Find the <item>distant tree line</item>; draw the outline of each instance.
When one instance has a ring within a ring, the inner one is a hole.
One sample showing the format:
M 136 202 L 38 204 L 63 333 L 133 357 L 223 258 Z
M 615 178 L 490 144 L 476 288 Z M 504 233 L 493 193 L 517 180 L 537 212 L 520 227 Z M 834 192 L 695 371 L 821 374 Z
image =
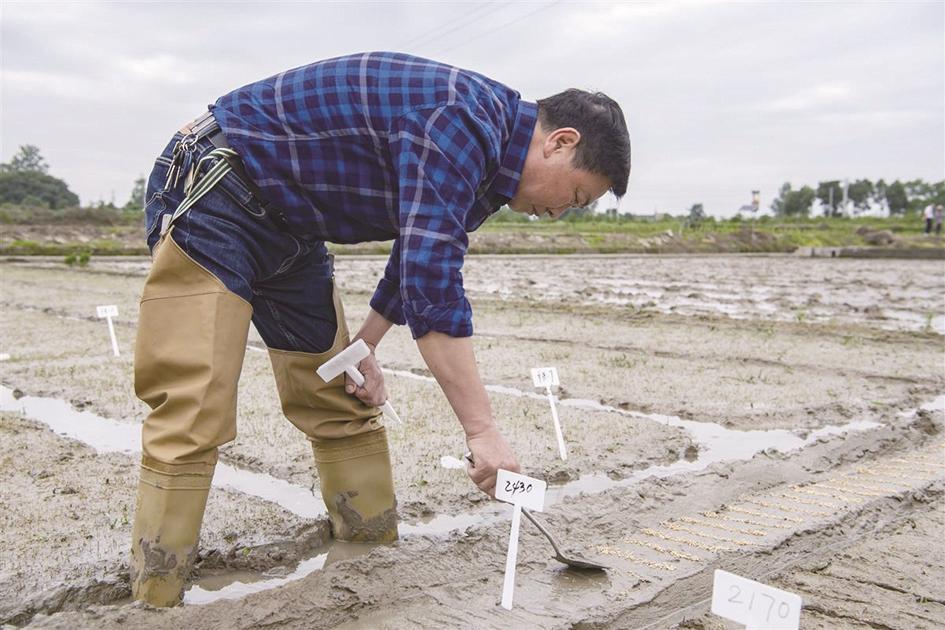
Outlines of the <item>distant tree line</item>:
M 78 196 L 71 192 L 64 181 L 48 174 L 48 166 L 35 145 L 23 145 L 9 163 L 0 163 L 0 203 L 7 203 L 53 209 L 59 209 L 78 206 L 79 202 Z
M 0 163 L 0 205 L 8 204 L 12 205 L 53 210 L 59 210 L 78 207 L 80 202 L 79 197 L 69 189 L 66 182 L 49 174 L 48 165 L 42 156 L 39 148 L 34 145 L 21 145 L 16 155 L 7 163 Z M 140 177 L 135 181 L 130 200 L 120 209 L 126 210 L 143 210 L 146 184 L 144 177 Z M 99 202 L 98 207 L 106 207 L 111 210 L 119 209 L 110 203 Z
M 47 163 L 36 145 L 23 145 L 8 163 L 0 163 L 0 206 L 8 205 L 57 211 L 79 207 L 79 197 L 68 188 L 66 182 L 49 174 Z M 891 216 L 919 211 L 928 204 L 945 204 L 945 181 L 928 182 L 918 179 L 903 182 L 898 180 L 888 183 L 881 179 L 875 182 L 863 178 L 847 184 L 847 198 L 850 210 L 856 215 L 877 207 L 887 209 Z M 783 184 L 777 197 L 772 201 L 771 208 L 776 216 L 809 217 L 817 201 L 825 216 L 843 215 L 843 183 L 838 180 L 818 182 L 817 188 L 805 185 L 795 190 L 789 182 Z M 633 219 L 629 214 L 618 214 L 617 208 L 609 208 L 601 213 L 597 213 L 597 201 L 585 207 L 570 209 L 563 217 L 564 221 L 607 220 Z M 142 176 L 135 180 L 130 198 L 123 206 L 117 207 L 112 203 L 100 202 L 92 207 L 114 211 L 141 211 L 144 206 L 146 179 Z M 701 202 L 690 207 L 685 217 L 692 225 L 709 219 Z M 528 217 L 505 208 L 495 217 L 498 222 L 528 222 Z
M 920 179 L 903 182 L 898 180 L 888 183 L 881 179 L 875 182 L 865 179 L 848 182 L 847 189 L 847 201 L 852 214 L 860 214 L 876 207 L 888 210 L 890 215 L 899 215 L 918 211 L 928 204 L 945 204 L 945 180 L 937 182 L 926 182 Z M 806 185 L 794 190 L 788 181 L 783 185 L 770 207 L 776 216 L 810 216 L 815 200 L 819 202 L 825 216 L 841 216 L 845 210 L 842 206 L 844 199 L 843 183 L 838 180 L 819 182 L 816 189 Z

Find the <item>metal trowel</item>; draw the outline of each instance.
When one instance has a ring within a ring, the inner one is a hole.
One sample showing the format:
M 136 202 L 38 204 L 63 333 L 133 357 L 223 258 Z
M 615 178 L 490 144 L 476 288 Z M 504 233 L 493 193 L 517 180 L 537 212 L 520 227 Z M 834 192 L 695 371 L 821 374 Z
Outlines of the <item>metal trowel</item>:
M 587 559 L 572 552 L 570 555 L 565 555 L 562 551 L 556 539 L 544 525 L 527 509 L 522 507 L 522 512 L 530 522 L 534 524 L 538 529 L 547 539 L 555 551 L 555 559 L 562 563 L 567 565 L 572 568 L 586 570 L 604 570 L 610 568 L 606 565 L 602 564 Z M 475 465 L 471 452 L 467 452 L 464 457 L 472 464 Z

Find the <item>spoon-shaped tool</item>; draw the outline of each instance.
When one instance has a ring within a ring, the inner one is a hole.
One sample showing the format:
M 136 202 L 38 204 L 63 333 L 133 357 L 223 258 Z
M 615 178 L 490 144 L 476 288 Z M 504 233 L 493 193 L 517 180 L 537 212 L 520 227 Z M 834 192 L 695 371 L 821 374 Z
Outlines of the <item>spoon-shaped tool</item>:
M 522 512 L 541 532 L 547 539 L 555 551 L 555 559 L 575 569 L 601 570 L 609 568 L 608 566 L 589 560 L 573 553 L 569 556 L 564 555 L 560 549 L 555 538 L 531 513 L 528 509 L 522 507 Z
M 539 530 L 547 539 L 555 551 L 555 559 L 564 564 L 576 569 L 599 570 L 603 570 L 610 567 L 587 559 L 581 556 L 574 554 L 566 555 L 562 552 L 556 539 L 544 525 L 527 509 L 522 507 L 522 512 Z M 474 465 L 474 461 L 471 452 L 467 452 L 464 458 Z

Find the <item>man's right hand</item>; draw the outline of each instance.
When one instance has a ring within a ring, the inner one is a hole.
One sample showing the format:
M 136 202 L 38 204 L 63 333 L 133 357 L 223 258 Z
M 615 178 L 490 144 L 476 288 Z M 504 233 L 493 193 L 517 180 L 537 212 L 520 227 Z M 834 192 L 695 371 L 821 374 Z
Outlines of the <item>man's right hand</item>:
M 467 463 L 467 473 L 478 488 L 494 499 L 498 468 L 514 472 L 521 472 L 516 457 L 501 434 L 495 426 L 467 437 L 467 445 L 471 453 L 471 461 Z

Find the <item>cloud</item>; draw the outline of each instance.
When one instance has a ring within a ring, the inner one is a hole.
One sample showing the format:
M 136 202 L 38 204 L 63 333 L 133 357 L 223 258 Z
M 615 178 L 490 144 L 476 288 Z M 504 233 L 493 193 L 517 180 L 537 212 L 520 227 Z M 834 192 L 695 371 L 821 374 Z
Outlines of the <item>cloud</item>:
M 681 210 L 702 201 L 710 213 L 730 213 L 744 203 L 749 190 L 759 188 L 768 200 L 786 179 L 798 185 L 839 177 L 940 178 L 945 168 L 945 62 L 943 58 L 945 9 L 941 3 L 709 3 L 705 2 L 383 3 L 214 3 L 4 3 L 0 43 L 2 80 L 1 160 L 8 160 L 19 144 L 38 143 L 55 173 L 61 173 L 84 200 L 126 198 L 134 179 L 147 168 L 174 131 L 222 93 L 285 69 L 328 57 L 365 50 L 397 49 L 454 63 L 506 82 L 531 100 L 574 86 L 603 90 L 619 101 L 630 119 L 635 165 L 621 211 Z
M 166 53 L 118 58 L 110 61 L 111 71 L 126 80 L 131 80 L 141 82 L 159 82 L 180 85 L 195 84 L 199 78 L 200 65 L 190 63 L 185 59 Z
M 794 111 L 800 111 L 827 108 L 832 108 L 840 104 L 849 103 L 856 93 L 854 89 L 848 82 L 833 82 L 823 84 L 810 88 L 801 89 L 797 92 L 769 102 L 759 104 L 758 109 L 771 112 Z

